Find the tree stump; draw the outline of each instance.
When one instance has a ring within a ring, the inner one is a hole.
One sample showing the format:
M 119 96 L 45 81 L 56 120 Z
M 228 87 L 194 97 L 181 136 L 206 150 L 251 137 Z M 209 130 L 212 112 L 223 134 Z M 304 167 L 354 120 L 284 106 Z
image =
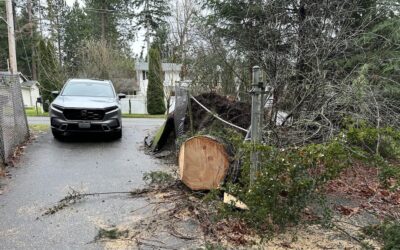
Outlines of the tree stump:
M 216 139 L 208 136 L 197 136 L 189 139 L 183 143 L 180 149 L 179 158 L 180 180 L 192 190 L 206 190 L 217 189 L 224 180 L 228 172 L 229 166 L 229 157 L 223 144 Z

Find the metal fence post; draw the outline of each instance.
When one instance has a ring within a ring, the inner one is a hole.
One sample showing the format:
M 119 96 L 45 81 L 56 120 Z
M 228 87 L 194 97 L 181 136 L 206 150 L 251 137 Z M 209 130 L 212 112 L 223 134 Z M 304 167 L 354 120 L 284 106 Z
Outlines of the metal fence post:
M 259 168 L 259 155 L 257 151 L 257 145 L 261 143 L 261 134 L 260 127 L 261 129 L 262 105 L 262 101 L 263 85 L 260 80 L 260 67 L 254 65 L 252 75 L 252 88 L 250 92 L 252 96 L 251 122 L 251 138 L 252 148 L 251 157 L 250 180 L 250 189 L 253 185 Z

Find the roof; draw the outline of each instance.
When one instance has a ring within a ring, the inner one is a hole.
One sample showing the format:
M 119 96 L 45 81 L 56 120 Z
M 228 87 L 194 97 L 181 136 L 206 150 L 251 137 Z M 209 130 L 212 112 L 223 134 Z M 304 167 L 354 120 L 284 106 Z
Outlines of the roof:
M 23 81 L 20 82 L 24 81 L 28 81 L 28 78 L 20 72 L 18 72 L 17 75 L 19 75 L 20 79 Z M 7 71 L 0 71 L 0 75 L 5 75 L 7 76 L 12 75 L 11 72 Z
M 21 83 L 21 86 L 24 87 L 28 87 L 30 88 L 35 85 L 39 85 L 39 82 L 37 81 L 33 81 L 34 80 L 30 81 L 26 81 Z
M 181 70 L 182 65 L 181 64 L 169 63 L 162 63 L 162 67 L 163 71 L 175 71 L 180 72 Z M 143 70 L 148 71 L 148 69 L 149 67 L 147 62 L 136 62 L 135 66 L 136 70 Z

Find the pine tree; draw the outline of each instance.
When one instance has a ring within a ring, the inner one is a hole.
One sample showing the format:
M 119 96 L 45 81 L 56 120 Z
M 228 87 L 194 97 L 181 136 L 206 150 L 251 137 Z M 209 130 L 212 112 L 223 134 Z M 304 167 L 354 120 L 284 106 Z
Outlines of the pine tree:
M 51 41 L 46 41 L 42 39 L 39 43 L 37 48 L 38 54 L 38 60 L 39 64 L 38 67 L 39 75 L 38 73 L 41 90 L 41 93 L 44 101 L 48 100 L 50 101 L 52 100 L 51 91 L 60 90 L 65 79 L 62 73 L 60 65 L 59 66 L 56 50 Z
M 146 29 L 146 33 L 147 49 L 149 49 L 150 45 L 150 37 L 155 36 L 157 32 L 165 26 L 167 22 L 166 22 L 165 18 L 171 15 L 169 7 L 167 0 L 136 0 L 133 2 L 133 6 L 141 10 L 137 15 L 138 22 L 138 26 L 144 27 Z
M 59 64 L 63 64 L 64 51 L 63 44 L 64 46 L 65 27 L 66 29 L 65 22 L 65 16 L 68 10 L 68 7 L 65 0 L 47 0 L 47 17 L 49 21 L 50 27 L 50 40 L 56 44 L 57 48 L 57 53 Z
M 146 27 L 148 24 L 148 28 L 154 32 L 158 29 L 161 25 L 166 23 L 165 17 L 170 16 L 170 12 L 168 4 L 168 1 L 164 0 L 135 0 L 133 4 L 136 8 L 140 8 L 143 10 L 137 14 L 139 20 L 138 24 Z
M 85 0 L 85 4 L 86 6 L 85 10 L 91 22 L 92 32 L 92 38 L 99 40 L 104 40 L 113 45 L 116 45 L 120 36 L 120 34 L 117 28 L 120 20 L 119 14 L 124 7 L 125 1 L 121 0 Z
M 162 75 L 162 71 L 160 53 L 157 46 L 153 46 L 149 52 L 149 75 L 148 79 L 147 98 L 147 109 L 149 114 L 164 114 L 166 110 L 165 106 L 164 93 Z
M 67 68 L 68 73 L 73 76 L 77 73 L 80 67 L 79 56 L 80 48 L 84 45 L 85 41 L 91 37 L 91 32 L 90 21 L 88 17 L 80 6 L 77 0 L 72 7 L 66 15 L 65 36 L 65 40 L 64 49 L 65 57 L 64 64 Z

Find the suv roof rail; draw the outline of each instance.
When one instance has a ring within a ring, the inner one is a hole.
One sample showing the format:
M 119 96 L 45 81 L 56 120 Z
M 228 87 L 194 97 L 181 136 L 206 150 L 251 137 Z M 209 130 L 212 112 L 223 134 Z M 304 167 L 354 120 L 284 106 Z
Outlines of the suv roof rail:
M 104 79 L 94 78 L 70 78 L 66 81 L 77 80 L 87 80 L 100 81 L 111 82 L 111 80 Z

